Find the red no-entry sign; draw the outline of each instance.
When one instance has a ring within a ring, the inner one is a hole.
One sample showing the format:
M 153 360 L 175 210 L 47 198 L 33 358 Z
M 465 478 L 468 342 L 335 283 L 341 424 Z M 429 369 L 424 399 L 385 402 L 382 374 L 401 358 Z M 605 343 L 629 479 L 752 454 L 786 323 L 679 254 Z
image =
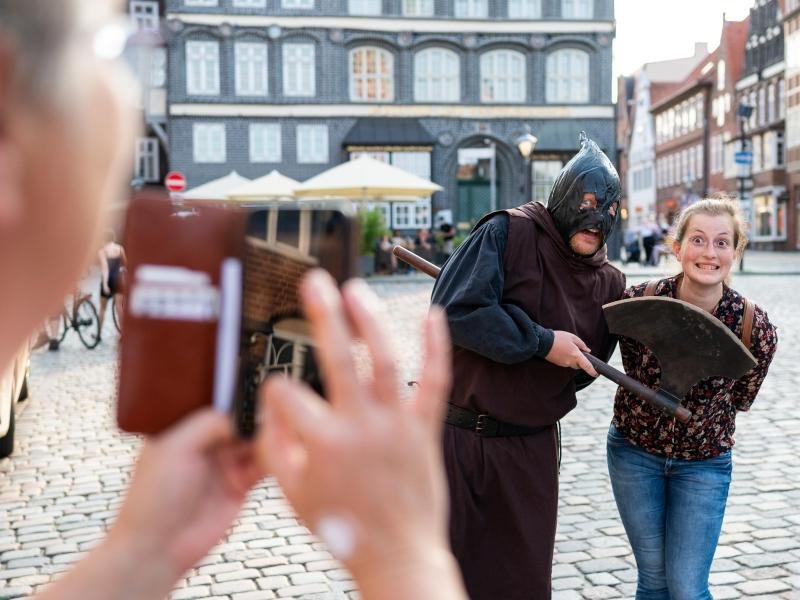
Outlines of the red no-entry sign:
M 186 178 L 181 172 L 175 171 L 170 171 L 165 178 L 165 187 L 171 192 L 180 192 L 186 189 Z

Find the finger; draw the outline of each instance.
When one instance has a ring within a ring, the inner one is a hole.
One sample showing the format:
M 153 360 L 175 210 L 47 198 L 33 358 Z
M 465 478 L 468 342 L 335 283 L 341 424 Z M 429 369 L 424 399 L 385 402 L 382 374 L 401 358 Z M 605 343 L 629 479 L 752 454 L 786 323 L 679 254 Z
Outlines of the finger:
M 591 376 L 597 378 L 598 374 L 586 356 L 581 353 L 577 361 L 577 367 L 583 370 Z
M 213 409 L 207 408 L 195 412 L 186 417 L 172 428 L 159 435 L 158 439 L 177 449 L 183 449 L 191 451 L 205 451 L 221 444 L 233 441 L 235 437 L 233 425 L 229 416 Z
M 305 276 L 299 289 L 304 311 L 308 319 L 315 344 L 315 355 L 319 361 L 324 383 L 332 403 L 346 407 L 357 405 L 363 394 L 358 382 L 354 361 L 350 350 L 352 335 L 345 317 L 341 296 L 332 278 L 324 271 L 315 268 Z
M 325 430 L 330 418 L 331 409 L 325 401 L 308 387 L 281 375 L 276 375 L 268 378 L 261 388 L 260 395 L 260 409 L 267 414 L 271 411 L 278 414 L 301 438 L 311 438 L 319 432 Z M 259 432 L 259 439 L 265 434 Z
M 450 355 L 451 349 L 447 323 L 444 311 L 439 306 L 432 306 L 425 322 L 425 354 L 423 360 L 423 370 L 420 383 L 419 390 L 414 399 L 414 410 L 429 424 L 440 424 L 449 394 L 451 382 L 451 371 L 452 367 Z
M 285 405 L 301 404 L 303 400 L 298 400 L 299 385 L 282 376 L 273 376 L 267 380 L 260 390 L 260 413 L 264 415 L 255 440 L 257 457 L 263 468 L 277 477 L 287 494 L 291 493 L 300 482 L 306 461 L 306 454 L 301 435 L 293 425 L 287 415 L 293 409 L 287 409 Z M 308 419 L 295 418 L 303 423 Z
M 579 349 L 584 352 L 590 352 L 590 348 L 585 344 L 581 338 L 573 334 L 572 335 L 572 340 Z
M 390 337 L 387 328 L 388 318 L 384 307 L 376 296 L 362 280 L 356 279 L 348 282 L 343 289 L 343 296 L 347 312 L 356 334 L 365 341 L 371 358 L 373 374 L 373 390 L 378 401 L 389 404 L 399 404 L 398 377 L 394 359 L 391 350 Z

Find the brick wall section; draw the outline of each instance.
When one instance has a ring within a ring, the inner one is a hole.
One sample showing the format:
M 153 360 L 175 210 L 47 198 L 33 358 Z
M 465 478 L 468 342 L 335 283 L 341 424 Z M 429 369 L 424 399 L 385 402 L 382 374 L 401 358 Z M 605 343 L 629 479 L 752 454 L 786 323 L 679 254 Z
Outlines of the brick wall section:
M 299 315 L 299 307 L 297 301 L 297 287 L 303 274 L 311 265 L 307 262 L 300 261 L 270 249 L 261 244 L 256 244 L 248 240 L 245 259 L 245 293 L 243 314 L 248 327 L 258 328 L 262 324 L 267 323 L 278 317 Z

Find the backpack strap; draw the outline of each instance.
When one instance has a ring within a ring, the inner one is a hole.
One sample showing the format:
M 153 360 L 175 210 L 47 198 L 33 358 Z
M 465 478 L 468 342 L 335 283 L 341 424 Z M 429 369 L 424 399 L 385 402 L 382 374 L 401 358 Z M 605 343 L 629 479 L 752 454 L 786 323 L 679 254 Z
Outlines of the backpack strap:
M 643 296 L 654 296 L 656 288 L 660 280 L 652 280 L 647 283 L 644 291 Z
M 742 334 L 741 336 L 742 342 L 749 351 L 750 348 L 754 317 L 755 305 L 746 298 L 744 298 L 744 313 L 742 325 Z

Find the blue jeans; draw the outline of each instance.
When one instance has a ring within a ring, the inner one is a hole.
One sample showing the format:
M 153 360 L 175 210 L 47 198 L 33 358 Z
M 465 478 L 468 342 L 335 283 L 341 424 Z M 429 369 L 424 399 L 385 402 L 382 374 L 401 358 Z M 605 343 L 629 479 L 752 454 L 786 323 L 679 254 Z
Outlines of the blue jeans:
M 709 572 L 721 530 L 732 470 L 730 451 L 708 460 L 689 460 L 665 458 L 646 452 L 633 445 L 612 425 L 608 431 L 607 448 L 608 468 L 615 500 L 635 557 L 638 573 L 636 600 L 712 600 L 708 585 Z

